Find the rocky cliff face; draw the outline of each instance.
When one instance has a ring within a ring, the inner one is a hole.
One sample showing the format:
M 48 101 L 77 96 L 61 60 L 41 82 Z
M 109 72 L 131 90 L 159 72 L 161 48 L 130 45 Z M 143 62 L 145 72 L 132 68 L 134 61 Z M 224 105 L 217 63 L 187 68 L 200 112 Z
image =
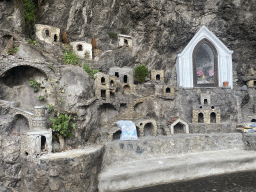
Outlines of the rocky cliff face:
M 157 98 L 136 104 L 134 111 L 141 115 L 159 122 L 166 122 L 173 116 L 180 116 L 190 122 L 192 121 L 192 105 L 200 103 L 200 94 L 208 92 L 215 106 L 219 106 L 221 113 L 221 123 L 227 123 L 231 125 L 228 130 L 234 130 L 234 124 L 241 120 L 250 121 L 256 117 L 253 113 L 255 90 L 244 86 L 248 77 L 256 79 L 256 68 L 254 63 L 256 58 L 256 0 L 150 0 L 152 1 L 136 0 L 33 0 L 39 7 L 37 14 L 36 24 L 44 24 L 60 28 L 61 32 L 67 31 L 69 42 L 76 41 L 84 41 L 88 43 L 95 37 L 99 51 L 93 60 L 89 60 L 89 64 L 92 68 L 96 68 L 107 74 L 110 67 L 117 66 L 121 67 L 126 66 L 134 68 L 140 64 L 145 64 L 149 69 L 164 70 L 167 85 L 177 86 L 176 62 L 177 56 L 186 46 L 200 28 L 204 25 L 218 37 L 233 52 L 233 72 L 234 90 L 212 89 L 199 89 L 187 90 L 175 88 L 174 98 L 170 99 Z M 59 93 L 64 100 L 62 109 L 78 112 L 77 128 L 74 132 L 74 138 L 66 140 L 67 145 L 75 147 L 81 144 L 103 142 L 102 136 L 109 131 L 101 124 L 109 123 L 111 118 L 115 117 L 124 112 L 127 105 L 121 101 L 131 101 L 154 94 L 156 86 L 152 84 L 137 85 L 136 90 L 137 95 L 120 91 L 118 93 L 120 101 L 113 101 L 111 105 L 105 105 L 101 102 L 96 101 L 93 80 L 81 67 L 69 65 L 63 65 L 63 45 L 59 43 L 51 45 L 38 41 L 36 46 L 27 43 L 28 38 L 25 34 L 26 29 L 22 9 L 22 3 L 17 0 L 0 0 L 0 53 L 4 50 L 9 40 L 14 36 L 14 47 L 18 47 L 19 51 L 12 56 L 0 56 L 0 72 L 3 73 L 0 79 L 0 99 L 14 101 L 16 106 L 31 111 L 35 105 L 55 104 L 51 95 L 47 99 L 47 103 L 43 103 L 38 100 L 39 96 L 50 92 L 57 84 Z M 20 185 L 20 177 L 19 173 L 21 169 L 19 152 L 18 136 L 9 136 L 20 122 L 9 113 L 7 108 L 1 106 L 0 121 L 1 119 L 0 133 L 10 137 L 10 141 L 0 137 L 0 167 L 0 186 L 16 190 Z M 118 34 L 130 35 L 133 39 L 133 46 L 119 48 L 115 36 Z M 33 93 L 33 89 L 28 84 L 30 77 L 45 82 L 38 93 Z M 164 134 L 163 127 L 159 126 L 158 134 Z M 14 150 L 3 151 L 8 147 Z

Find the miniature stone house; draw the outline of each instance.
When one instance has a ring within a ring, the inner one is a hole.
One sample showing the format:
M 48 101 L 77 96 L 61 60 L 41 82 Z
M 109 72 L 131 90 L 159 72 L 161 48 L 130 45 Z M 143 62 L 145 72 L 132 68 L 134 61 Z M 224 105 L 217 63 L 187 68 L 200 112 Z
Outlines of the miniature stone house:
M 163 95 L 167 97 L 169 97 L 174 96 L 175 92 L 175 90 L 173 86 L 164 85 L 163 88 Z
M 45 107 L 41 106 L 35 106 L 35 112 L 34 117 L 32 121 L 32 127 L 30 127 L 30 130 L 25 132 L 21 133 L 21 156 L 26 157 L 31 159 L 35 159 L 38 156 L 44 153 L 51 153 L 52 149 L 52 131 L 50 128 L 49 131 L 46 127 L 45 111 Z
M 118 46 L 121 47 L 125 46 L 132 47 L 132 37 L 127 35 L 118 34 Z
M 151 79 L 152 81 L 156 81 L 164 83 L 164 70 L 152 70 L 151 73 Z
M 182 52 L 178 56 L 176 66 L 177 76 L 177 80 L 178 86 L 185 88 L 202 87 L 223 87 L 223 82 L 228 80 L 230 88 L 233 89 L 233 82 L 232 59 L 232 55 L 233 51 L 229 50 L 212 32 L 207 29 L 204 25 L 196 34 Z
M 113 98 L 115 97 L 115 93 L 117 84 L 117 78 L 114 76 L 110 76 L 102 73 L 99 73 L 95 74 L 96 79 L 95 80 L 95 85 L 96 89 L 95 94 L 97 98 L 101 98 L 102 99 L 107 101 L 105 102 L 109 102 L 111 98 Z
M 211 103 L 210 94 L 206 93 L 207 94 L 201 94 L 200 98 L 201 104 L 202 105 L 210 105 Z
M 139 137 L 148 136 L 156 136 L 157 132 L 157 125 L 155 120 L 153 119 L 145 119 L 141 120 L 137 120 L 135 124 L 136 126 L 137 132 Z
M 56 42 L 59 42 L 60 38 L 60 30 L 59 28 L 47 25 L 37 24 L 35 24 L 36 30 L 36 35 L 38 39 L 45 42 L 49 44 L 52 44 Z
M 134 84 L 134 69 L 132 69 L 128 67 L 118 68 L 120 67 L 113 67 L 109 69 L 109 75 L 112 76 L 116 76 L 119 81 L 121 84 L 125 84 L 129 85 Z
M 256 80 L 250 80 L 247 82 L 247 86 L 251 88 L 256 88 Z
M 174 117 L 176 118 L 172 118 L 168 123 L 168 127 L 170 128 L 172 136 L 174 134 L 176 134 L 182 133 L 189 134 L 189 126 L 187 122 L 179 117 Z
M 71 42 L 70 44 L 73 48 L 73 49 L 75 52 L 79 57 L 79 58 L 84 59 L 84 58 L 88 59 L 92 59 L 92 44 L 84 42 L 85 41 L 80 41 L 78 42 Z

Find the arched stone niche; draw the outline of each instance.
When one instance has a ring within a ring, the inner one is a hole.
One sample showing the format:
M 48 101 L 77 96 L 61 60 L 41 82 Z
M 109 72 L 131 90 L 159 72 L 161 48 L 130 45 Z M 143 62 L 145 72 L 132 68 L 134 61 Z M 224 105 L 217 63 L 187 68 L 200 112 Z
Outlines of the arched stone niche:
M 207 85 L 202 83 L 202 87 L 223 87 L 223 81 L 229 81 L 229 86 L 233 89 L 232 61 L 232 55 L 233 51 L 229 50 L 212 32 L 207 29 L 204 25 L 196 34 L 182 52 L 178 56 L 176 65 L 177 75 L 177 85 L 184 88 L 188 88 L 199 87 L 195 85 L 196 75 L 204 77 L 202 76 L 205 74 L 195 73 L 195 66 L 193 62 L 193 55 L 195 50 L 202 42 L 206 42 L 207 45 L 209 45 L 214 53 L 213 56 L 214 57 L 213 62 L 217 62 L 214 68 L 218 74 L 212 74 L 208 76 L 214 75 L 217 78 L 216 83 L 212 84 L 211 83 Z

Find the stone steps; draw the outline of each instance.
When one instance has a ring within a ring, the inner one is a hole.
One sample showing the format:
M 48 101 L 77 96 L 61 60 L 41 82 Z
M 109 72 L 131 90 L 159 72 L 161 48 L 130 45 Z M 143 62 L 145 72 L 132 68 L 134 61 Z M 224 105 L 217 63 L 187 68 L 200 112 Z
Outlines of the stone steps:
M 99 176 L 99 192 L 111 191 L 112 192 L 144 187 L 148 186 L 181 181 L 194 179 L 209 176 L 236 172 L 241 171 L 256 170 L 256 151 L 248 151 L 241 149 L 227 149 L 229 150 L 209 151 L 198 153 L 176 154 L 176 155 L 159 158 L 155 158 L 124 162 L 116 162 L 104 168 Z

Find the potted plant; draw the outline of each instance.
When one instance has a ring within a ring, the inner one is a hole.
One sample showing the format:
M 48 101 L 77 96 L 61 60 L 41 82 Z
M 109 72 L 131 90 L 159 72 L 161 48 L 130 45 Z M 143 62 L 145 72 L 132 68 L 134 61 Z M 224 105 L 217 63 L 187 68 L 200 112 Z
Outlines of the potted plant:
M 227 87 L 229 83 L 228 81 L 224 81 L 223 84 L 224 87 Z

